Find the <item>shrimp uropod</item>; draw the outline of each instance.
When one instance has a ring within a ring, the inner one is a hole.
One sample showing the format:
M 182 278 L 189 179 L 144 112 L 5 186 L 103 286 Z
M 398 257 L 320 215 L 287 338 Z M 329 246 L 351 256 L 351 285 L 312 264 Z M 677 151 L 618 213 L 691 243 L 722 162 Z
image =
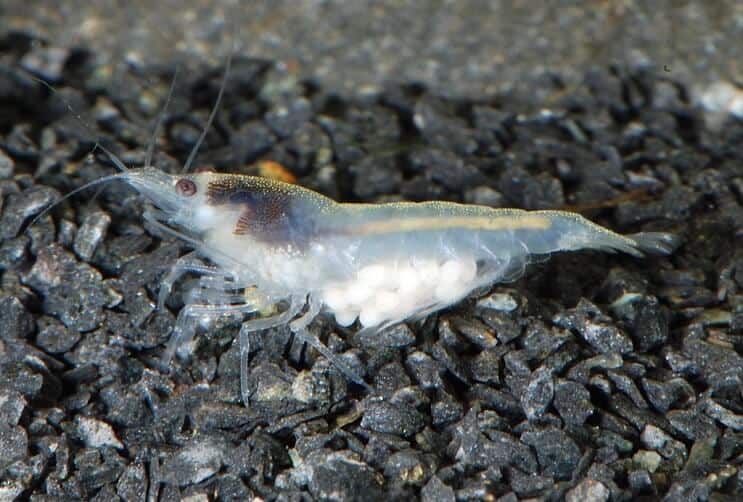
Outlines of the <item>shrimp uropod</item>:
M 92 183 L 121 179 L 139 192 L 153 205 L 143 216 L 157 229 L 187 241 L 195 250 L 179 259 L 162 281 L 157 304 L 162 308 L 174 284 L 185 273 L 199 274 L 198 287 L 192 290 L 186 305 L 180 311 L 163 360 L 169 361 L 178 346 L 194 337 L 198 321 L 224 315 L 253 313 L 281 303 L 287 307 L 275 315 L 243 321 L 239 333 L 242 399 L 249 403 L 248 369 L 249 333 L 288 324 L 296 337 L 316 348 L 351 379 L 365 386 L 362 379 L 306 329 L 321 311 L 333 315 L 338 325 L 350 326 L 356 323 L 364 330 L 378 330 L 403 321 L 424 316 L 455 304 L 477 289 L 518 278 L 533 257 L 581 249 L 625 252 L 639 257 L 645 253 L 668 254 L 677 246 L 677 238 L 669 233 L 652 232 L 621 236 L 576 214 L 559 211 L 529 211 L 439 202 L 368 204 L 339 203 L 323 195 L 299 186 L 260 177 L 209 172 L 170 174 L 149 165 L 150 152 L 143 168 L 128 169 L 106 150 L 123 172 Z M 185 164 L 189 167 L 203 138 L 203 134 Z M 229 74 L 229 59 L 220 91 L 220 98 Z M 253 287 L 257 295 L 236 294 Z M 219 103 L 219 97 L 204 131 L 208 128 Z

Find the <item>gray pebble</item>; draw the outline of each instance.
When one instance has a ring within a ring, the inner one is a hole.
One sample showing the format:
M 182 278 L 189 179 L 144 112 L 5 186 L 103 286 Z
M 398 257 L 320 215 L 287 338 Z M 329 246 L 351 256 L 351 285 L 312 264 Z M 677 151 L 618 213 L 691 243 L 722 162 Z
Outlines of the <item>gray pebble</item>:
M 331 452 L 320 451 L 304 460 L 309 464 L 309 477 L 307 485 L 312 495 L 321 500 L 380 500 L 382 496 L 381 484 L 372 468 L 345 451 Z
M 608 487 L 601 482 L 593 479 L 586 479 L 565 494 L 565 498 L 566 502 L 606 502 L 609 498 L 611 493 Z
M 39 332 L 36 338 L 36 344 L 42 349 L 48 353 L 53 354 L 58 354 L 66 352 L 72 349 L 75 345 L 80 340 L 81 336 L 79 332 L 68 328 L 58 322 L 51 322 Z
M 524 498 L 537 497 L 550 488 L 554 482 L 552 478 L 546 476 L 542 476 L 531 474 L 526 474 L 516 469 L 511 471 L 511 487 L 518 496 Z
M 443 483 L 438 476 L 432 476 L 421 491 L 421 500 L 424 502 L 452 502 L 456 501 L 454 489 Z
M 5 205 L 0 222 L 0 239 L 9 239 L 17 236 L 23 226 L 31 217 L 36 215 L 52 203 L 59 198 L 59 193 L 52 188 L 46 187 L 32 187 L 20 193 L 12 193 L 6 197 Z
M 21 66 L 30 72 L 38 76 L 48 82 L 56 82 L 61 78 L 64 66 L 70 54 L 69 49 L 51 46 L 47 47 L 39 45 L 33 50 L 27 53 L 21 60 Z
M 531 374 L 528 382 L 521 395 L 520 400 L 524 412 L 529 420 L 534 420 L 540 418 L 550 405 L 554 396 L 554 381 L 550 371 L 544 368 L 539 368 Z
M 578 383 L 567 380 L 559 380 L 555 386 L 555 393 L 554 404 L 559 414 L 566 424 L 579 426 L 584 424 L 586 419 L 593 414 L 594 407 L 590 400 L 590 393 L 584 386 Z
M 542 474 L 561 480 L 570 480 L 581 458 L 581 452 L 577 444 L 564 431 L 553 428 L 549 428 L 542 430 L 524 432 L 521 436 L 522 441 L 533 448 L 537 455 Z
M 423 418 L 419 412 L 406 406 L 395 405 L 384 401 L 377 401 L 369 403 L 365 410 L 361 423 L 361 427 L 377 432 L 389 434 L 393 434 L 404 437 L 411 437 L 422 429 L 424 425 Z
M 28 443 L 28 437 L 25 429 L 21 426 L 9 425 L 0 422 L 0 452 L 3 452 L 0 456 L 0 470 L 4 470 L 8 465 L 17 460 L 22 459 L 27 455 Z
M 420 452 L 412 450 L 405 450 L 391 454 L 384 465 L 384 474 L 386 478 L 394 482 L 410 485 L 419 486 L 427 479 L 431 476 L 433 466 Z
M 680 378 L 674 378 L 665 382 L 658 381 L 653 379 L 643 378 L 641 381 L 644 392 L 652 406 L 661 413 L 665 415 L 676 402 L 688 400 L 694 398 L 695 392 L 689 383 Z
M 111 425 L 101 420 L 91 417 L 77 416 L 75 420 L 75 426 L 76 434 L 89 448 L 98 448 L 111 447 L 120 449 L 124 448 Z
M 675 461 L 678 464 L 682 464 L 685 460 L 687 456 L 686 448 L 683 443 L 674 439 L 668 434 L 654 425 L 647 425 L 643 430 L 640 437 L 642 444 L 646 447 L 655 450 L 667 459 Z
M 229 455 L 229 449 L 221 438 L 205 437 L 195 437 L 184 446 L 176 451 L 174 455 L 165 462 L 162 469 L 163 478 L 181 487 L 199 483 L 216 474 L 224 465 L 226 456 Z
M 674 429 L 678 433 L 685 438 L 692 441 L 709 437 L 716 437 L 720 432 L 713 419 L 704 414 L 696 407 L 686 410 L 671 410 L 666 416 L 670 424 Z
M 288 138 L 308 120 L 309 120 L 312 114 L 311 102 L 304 98 L 298 98 L 288 103 L 278 105 L 266 114 L 264 118 L 266 123 L 279 137 Z
M 131 464 L 125 468 L 116 485 L 116 494 L 126 502 L 144 502 L 146 498 L 148 486 L 148 479 L 147 472 L 144 465 L 139 462 Z
M 614 385 L 622 392 L 630 398 L 635 406 L 644 409 L 648 408 L 648 405 L 642 394 L 633 380 L 627 375 L 619 371 L 609 370 L 607 375 Z
M 33 317 L 26 309 L 19 299 L 15 297 L 2 297 L 0 300 L 0 338 L 7 340 L 20 339 L 25 339 L 33 333 L 35 327 L 35 323 Z
M 0 179 L 8 179 L 12 177 L 15 167 L 15 163 L 12 158 L 7 155 L 1 148 L 0 151 Z M 0 208 L 2 207 L 0 204 Z
M 82 261 L 90 261 L 99 243 L 105 239 L 108 228 L 111 222 L 111 218 L 107 213 L 100 211 L 95 211 L 86 215 L 76 234 L 73 246 L 75 252 Z
M 17 425 L 25 408 L 26 408 L 27 403 L 23 396 L 18 392 L 14 390 L 5 388 L 0 388 L 0 427 L 4 425 L 11 426 Z
M 631 339 L 612 324 L 612 319 L 607 316 L 595 305 L 583 297 L 577 306 L 566 314 L 559 314 L 552 320 L 559 326 L 577 331 L 585 341 L 589 343 L 597 352 L 604 354 L 618 353 L 623 354 L 633 351 L 633 345 Z
M 717 420 L 722 424 L 734 430 L 739 431 L 743 430 L 743 415 L 737 414 L 708 398 L 703 402 L 702 406 L 706 414 Z

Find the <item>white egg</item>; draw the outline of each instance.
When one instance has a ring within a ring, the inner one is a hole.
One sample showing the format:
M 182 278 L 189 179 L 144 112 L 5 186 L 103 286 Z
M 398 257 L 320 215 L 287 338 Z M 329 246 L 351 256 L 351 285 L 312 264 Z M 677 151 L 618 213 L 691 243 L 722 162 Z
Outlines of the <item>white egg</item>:
M 374 300 L 377 310 L 386 317 L 395 312 L 395 311 L 399 306 L 399 296 L 395 293 L 387 290 L 383 290 L 376 293 Z
M 473 259 L 467 259 L 463 261 L 463 270 L 462 277 L 463 281 L 470 281 L 474 279 L 477 275 L 477 262 Z
M 324 304 L 334 311 L 339 311 L 344 309 L 348 305 L 348 301 L 346 291 L 342 287 L 334 286 L 324 290 L 322 296 Z
M 425 286 L 430 286 L 435 284 L 439 281 L 440 271 L 440 267 L 435 262 L 426 260 L 415 264 L 420 283 Z
M 398 269 L 397 278 L 397 285 L 398 293 L 401 297 L 413 294 L 417 291 L 420 286 L 419 273 L 413 266 L 405 266 Z
M 443 284 L 453 284 L 459 281 L 463 270 L 462 264 L 457 260 L 448 260 L 441 266 L 440 277 L 440 282 Z
M 363 326 L 367 327 L 371 326 L 375 326 L 379 324 L 383 321 L 383 317 L 379 311 L 372 307 L 366 307 L 361 311 L 359 316 L 359 320 Z
M 384 284 L 389 280 L 389 276 L 393 275 L 390 267 L 380 264 L 365 266 L 358 273 L 358 278 L 359 282 L 364 284 L 373 289 Z
M 366 285 L 367 284 L 357 282 L 348 288 L 346 294 L 348 303 L 352 305 L 360 306 L 365 303 L 367 299 L 369 299 L 373 292 L 371 288 Z

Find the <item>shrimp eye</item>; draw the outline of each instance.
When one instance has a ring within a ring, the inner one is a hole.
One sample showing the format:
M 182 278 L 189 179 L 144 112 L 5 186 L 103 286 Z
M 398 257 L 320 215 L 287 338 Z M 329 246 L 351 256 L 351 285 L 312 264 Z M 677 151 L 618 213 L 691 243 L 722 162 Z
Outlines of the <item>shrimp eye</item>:
M 194 181 L 189 179 L 183 178 L 177 181 L 175 187 L 178 193 L 183 196 L 191 196 L 195 195 L 197 191 L 197 187 Z

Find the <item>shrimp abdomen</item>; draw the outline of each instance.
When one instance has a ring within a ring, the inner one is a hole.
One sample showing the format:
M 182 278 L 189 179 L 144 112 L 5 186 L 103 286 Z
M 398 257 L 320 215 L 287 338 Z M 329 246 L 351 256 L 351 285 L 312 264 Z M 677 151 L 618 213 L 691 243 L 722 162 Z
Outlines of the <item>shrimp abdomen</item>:
M 594 223 L 578 214 L 560 211 L 537 211 L 524 213 L 532 218 L 543 218 L 547 224 L 543 229 L 515 228 L 514 233 L 515 240 L 521 243 L 530 254 L 548 254 L 561 251 L 573 251 L 583 249 L 592 249 L 610 252 L 622 252 L 640 257 L 646 254 L 670 254 L 679 244 L 679 238 L 671 233 L 655 232 L 647 232 L 628 235 L 621 235 Z

